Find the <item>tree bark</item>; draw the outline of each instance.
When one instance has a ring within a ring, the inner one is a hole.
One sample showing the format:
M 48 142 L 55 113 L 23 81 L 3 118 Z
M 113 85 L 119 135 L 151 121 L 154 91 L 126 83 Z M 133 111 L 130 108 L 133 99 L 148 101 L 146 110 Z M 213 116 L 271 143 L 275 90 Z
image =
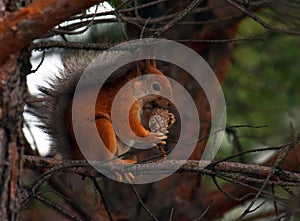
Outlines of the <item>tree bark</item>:
M 23 144 L 22 137 L 23 111 L 25 103 L 27 89 L 26 82 L 26 74 L 30 73 L 31 66 L 28 62 L 31 54 L 26 52 L 20 56 L 22 50 L 34 40 L 40 37 L 52 28 L 71 16 L 81 12 L 85 9 L 104 0 L 88 0 L 84 1 L 78 0 L 37 0 L 16 12 L 5 12 L 0 21 L 0 90 L 0 184 L 1 193 L 0 194 L 0 220 L 6 221 L 7 220 L 13 221 L 18 219 L 18 214 L 20 203 L 20 188 L 21 190 L 20 176 L 22 169 Z M 23 62 L 18 62 L 19 58 Z

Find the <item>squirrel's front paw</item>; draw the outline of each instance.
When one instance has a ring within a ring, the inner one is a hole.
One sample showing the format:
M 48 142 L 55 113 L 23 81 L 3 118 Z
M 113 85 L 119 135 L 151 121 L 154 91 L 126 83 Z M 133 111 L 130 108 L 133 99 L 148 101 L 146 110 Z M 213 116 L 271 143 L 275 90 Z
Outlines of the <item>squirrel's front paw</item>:
M 148 136 L 146 137 L 145 141 L 150 143 L 154 146 L 160 144 L 165 145 L 166 143 L 167 142 L 163 140 L 166 140 L 168 137 L 165 135 L 169 132 L 167 131 L 164 132 L 166 133 L 158 132 L 150 132 Z
M 176 121 L 174 114 L 170 113 L 169 113 L 168 117 L 169 116 L 168 124 L 168 128 L 170 128 Z

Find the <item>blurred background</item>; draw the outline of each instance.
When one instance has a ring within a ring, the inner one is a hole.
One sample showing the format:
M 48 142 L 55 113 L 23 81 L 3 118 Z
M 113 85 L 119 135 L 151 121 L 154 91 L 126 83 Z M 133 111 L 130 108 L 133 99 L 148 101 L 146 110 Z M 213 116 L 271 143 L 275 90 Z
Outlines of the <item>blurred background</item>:
M 300 91 L 299 87 L 300 77 L 300 0 L 256 1 L 230 1 L 214 0 L 192 1 L 170 1 L 166 0 L 150 1 L 126 1 L 118 0 L 102 3 L 87 10 L 56 27 L 44 37 L 35 41 L 32 54 L 32 69 L 38 69 L 27 77 L 30 92 L 38 95 L 37 86 L 46 85 L 48 77 L 56 75 L 63 69 L 61 59 L 79 49 L 104 50 L 117 43 L 136 38 L 155 37 L 167 38 L 184 44 L 196 51 L 207 61 L 216 74 L 222 86 L 227 106 L 227 123 L 226 136 L 214 161 L 225 159 L 238 154 L 227 161 L 250 164 L 271 165 L 277 155 L 278 147 L 294 140 L 300 130 Z M 269 194 L 263 194 L 254 202 L 258 209 L 252 213 L 245 210 L 258 190 L 249 186 L 260 188 L 260 183 L 239 179 L 239 185 L 234 182 L 235 178 L 228 179 L 188 174 L 175 174 L 169 178 L 154 184 L 141 186 L 137 188 L 144 201 L 153 213 L 161 220 L 235 220 L 247 211 L 247 217 L 242 220 L 280 220 L 280 215 L 285 214 L 286 220 L 300 220 L 295 216 L 299 211 L 298 203 L 299 198 L 297 185 L 270 185 L 266 190 Z M 114 220 L 153 220 L 145 210 L 141 209 L 141 204 L 127 187 L 106 180 L 100 186 L 105 189 L 108 203 Z M 172 72 L 172 66 L 166 66 L 167 73 L 187 88 L 195 100 L 201 121 L 201 132 L 198 138 L 205 137 L 210 127 L 210 114 L 206 99 L 199 85 L 194 85 L 190 76 L 182 72 Z M 93 217 L 101 217 L 93 220 L 109 220 L 101 203 L 96 205 L 98 210 L 88 206 L 94 202 L 93 188 L 89 187 L 86 194 L 92 199 L 87 202 L 69 201 L 50 194 L 50 199 L 61 205 L 66 206 L 85 221 Z M 49 137 L 33 126 L 39 121 L 25 113 L 26 125 L 24 131 L 33 149 L 38 149 L 38 153 L 44 156 L 49 154 Z M 39 208 L 35 219 L 32 211 L 26 209 L 22 220 L 48 220 L 44 213 L 48 208 Z M 298 149 L 290 157 L 288 162 L 298 162 L 292 165 L 285 164 L 290 171 L 299 172 Z M 198 144 L 190 159 L 198 160 L 205 147 L 205 141 Z M 275 147 L 267 151 L 254 151 L 248 154 L 239 154 L 253 149 Z M 64 218 L 52 209 L 51 216 L 61 220 L 69 220 Z M 65 191 L 60 187 L 53 192 L 61 194 Z M 80 187 L 72 187 L 73 193 Z M 296 208 L 291 212 L 287 207 Z M 49 187 L 44 187 L 46 193 Z M 67 199 L 73 198 L 68 194 Z

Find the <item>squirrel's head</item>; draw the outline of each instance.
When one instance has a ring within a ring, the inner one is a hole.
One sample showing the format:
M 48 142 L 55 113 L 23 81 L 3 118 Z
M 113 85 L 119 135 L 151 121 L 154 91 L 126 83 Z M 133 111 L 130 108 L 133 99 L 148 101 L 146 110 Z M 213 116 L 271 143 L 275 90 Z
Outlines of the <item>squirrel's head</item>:
M 143 107 L 150 108 L 157 108 L 155 107 L 167 108 L 171 106 L 170 101 L 173 95 L 171 85 L 168 79 L 156 66 L 156 62 L 153 60 L 145 60 L 147 61 L 142 61 L 138 64 L 136 69 L 138 77 L 133 81 L 133 88 L 134 92 L 139 99 L 143 103 Z

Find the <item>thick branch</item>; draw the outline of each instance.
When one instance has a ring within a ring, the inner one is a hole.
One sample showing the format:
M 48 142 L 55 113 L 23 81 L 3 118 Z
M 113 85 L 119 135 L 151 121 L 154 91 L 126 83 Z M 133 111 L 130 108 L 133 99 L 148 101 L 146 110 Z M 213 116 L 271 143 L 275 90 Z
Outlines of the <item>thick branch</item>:
M 201 165 L 206 165 L 207 162 L 201 161 L 199 167 L 199 161 L 195 161 L 191 160 L 186 162 L 180 167 L 183 162 L 178 160 L 176 161 L 165 161 L 165 164 L 158 163 L 156 164 L 136 164 L 128 166 L 126 165 L 114 165 L 114 169 L 118 169 L 122 172 L 126 172 L 130 171 L 134 173 L 138 173 L 141 171 L 148 174 L 167 173 L 177 168 L 181 168 L 177 172 L 183 173 L 188 172 L 195 172 L 208 175 L 216 175 L 220 174 L 222 176 L 226 173 L 235 173 L 244 174 L 250 177 L 265 179 L 273 168 L 265 166 L 258 165 L 237 163 L 229 162 L 222 162 L 212 167 L 209 166 L 205 168 L 202 168 Z M 29 156 L 25 156 L 23 161 L 25 167 L 45 169 L 46 168 L 59 168 L 56 170 L 68 169 L 68 171 L 75 172 L 79 174 L 96 177 L 101 175 L 94 171 L 88 162 L 84 161 L 66 161 L 49 158 L 45 158 Z M 277 183 L 281 185 L 281 182 L 287 182 L 296 184 L 300 183 L 300 176 L 298 173 L 294 173 L 286 171 L 280 171 L 280 178 L 276 173 L 272 176 L 270 180 L 281 181 Z M 111 170 L 111 165 L 100 163 L 95 165 L 100 167 L 104 170 Z
M 103 2 L 103 0 L 88 0 L 84 1 L 78 0 L 36 0 L 31 4 L 17 12 L 6 15 L 4 19 L 0 23 L 0 42 L 3 42 L 0 45 L 0 64 L 3 64 L 9 57 L 8 55 L 17 53 L 32 42 L 35 39 L 41 36 L 55 26 L 72 16 L 97 3 Z

